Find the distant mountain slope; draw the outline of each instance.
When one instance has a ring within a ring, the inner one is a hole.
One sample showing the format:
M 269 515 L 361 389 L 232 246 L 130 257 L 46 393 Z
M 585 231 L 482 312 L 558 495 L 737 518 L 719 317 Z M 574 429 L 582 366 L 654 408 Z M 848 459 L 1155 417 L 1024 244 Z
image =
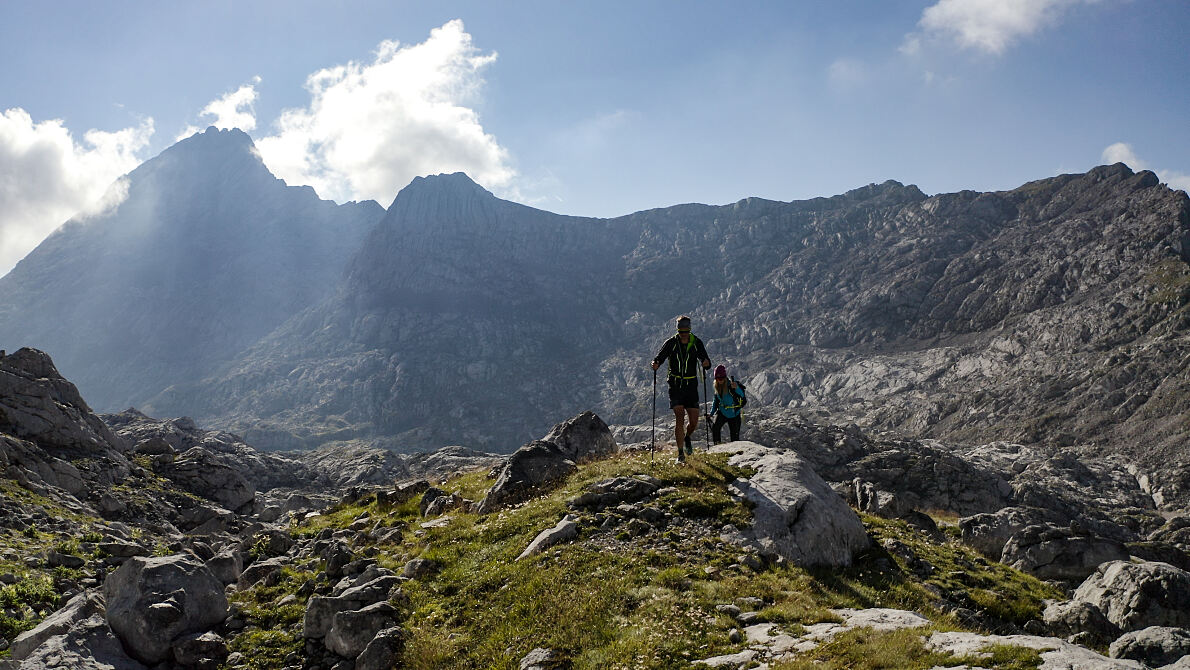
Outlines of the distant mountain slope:
M 892 181 L 831 197 L 788 203 L 751 199 L 725 206 L 681 205 L 605 220 L 561 216 L 499 200 L 459 174 L 419 179 L 404 189 L 353 260 L 337 293 L 280 328 L 223 371 L 194 386 L 176 388 L 153 401 L 158 414 L 197 412 L 245 434 L 253 444 L 293 448 L 364 436 L 400 450 L 456 443 L 498 450 L 510 450 L 576 407 L 593 407 L 612 423 L 648 423 L 652 381 L 646 365 L 677 314 L 690 313 L 717 362 L 726 361 L 760 402 L 922 436 L 1129 448 L 1137 431 L 1154 431 L 1145 449 L 1167 454 L 1185 437 L 1188 277 L 1186 255 L 1190 210 L 1186 195 L 1159 185 L 1154 175 L 1115 165 L 1027 184 L 1010 192 L 927 195 Z M 662 375 L 657 402 L 664 426 L 669 423 Z
M 346 260 L 384 210 L 374 202 L 339 205 L 319 199 L 310 187 L 289 187 L 267 171 L 246 133 L 210 129 L 178 143 L 127 175 L 128 197 L 115 212 L 100 219 L 66 222 L 0 281 L 0 349 L 29 345 L 51 352 L 60 369 L 72 378 L 97 409 L 112 410 L 137 405 L 169 385 L 202 377 L 299 311 L 329 294 L 339 279 Z

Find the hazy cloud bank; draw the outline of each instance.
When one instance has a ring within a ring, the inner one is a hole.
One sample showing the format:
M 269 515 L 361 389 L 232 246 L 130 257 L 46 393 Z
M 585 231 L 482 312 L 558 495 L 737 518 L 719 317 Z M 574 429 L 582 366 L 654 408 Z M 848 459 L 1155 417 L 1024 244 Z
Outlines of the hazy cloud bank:
M 5 274 L 58 226 L 75 216 L 91 216 L 117 207 L 126 195 L 126 184 L 117 179 L 144 160 L 140 153 L 147 148 L 153 129 L 153 119 L 145 119 L 140 125 L 113 132 L 90 130 L 84 133 L 82 142 L 76 142 L 61 120 L 49 120 L 36 123 L 24 109 L 12 108 L 0 114 L 0 276 Z

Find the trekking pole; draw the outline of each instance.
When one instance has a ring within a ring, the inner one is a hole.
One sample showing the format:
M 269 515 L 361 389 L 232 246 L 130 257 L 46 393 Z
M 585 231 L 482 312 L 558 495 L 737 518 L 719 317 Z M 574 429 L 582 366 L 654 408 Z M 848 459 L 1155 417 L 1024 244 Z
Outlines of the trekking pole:
M 702 368 L 703 393 L 704 415 L 704 425 L 706 432 L 706 445 L 708 452 L 711 445 L 711 436 L 708 412 L 709 411 L 706 373 L 706 369 Z
M 655 447 L 655 428 L 656 406 L 656 380 L 657 374 L 655 368 L 653 371 L 653 389 L 652 412 L 652 426 L 651 437 L 650 460 L 650 466 L 652 466 Z

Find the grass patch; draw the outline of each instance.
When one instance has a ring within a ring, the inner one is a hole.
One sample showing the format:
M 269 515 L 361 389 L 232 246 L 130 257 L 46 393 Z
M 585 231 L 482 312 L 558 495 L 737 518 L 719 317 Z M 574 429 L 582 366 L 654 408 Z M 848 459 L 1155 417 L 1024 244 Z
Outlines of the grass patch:
M 925 641 L 931 629 L 907 629 L 879 632 L 866 628 L 859 628 L 839 635 L 810 652 L 803 654 L 796 660 L 773 664 L 773 670 L 925 670 L 935 667 L 951 667 L 963 665 L 1000 670 L 1035 670 L 1042 662 L 1039 651 L 1010 645 L 989 645 L 976 654 L 969 656 L 958 656 L 929 649 Z
M 281 630 L 265 630 L 257 629 L 244 631 L 230 641 L 228 646 L 231 652 L 239 652 L 245 656 L 247 665 L 251 670 L 273 670 L 285 666 L 284 659 L 291 654 L 300 652 L 303 644 L 300 632 Z
M 56 607 L 58 597 L 53 581 L 48 575 L 30 575 L 12 584 L 0 588 L 0 637 L 12 641 L 21 633 L 33 628 Z M 8 614 L 9 610 L 16 612 L 15 616 Z
M 817 570 L 813 573 L 829 593 L 831 606 L 860 608 L 877 607 L 893 607 L 917 611 L 941 626 L 954 626 L 956 622 L 940 609 L 937 593 L 941 593 L 953 604 L 979 611 L 994 619 L 1018 625 L 1040 617 L 1046 598 L 1062 599 L 1063 595 L 1055 588 L 998 562 L 989 562 L 971 548 L 954 541 L 936 543 L 902 521 L 860 515 L 876 544 L 858 558 L 854 565 L 845 569 Z M 884 539 L 894 539 L 906 545 L 916 557 L 934 566 L 933 573 L 925 577 L 916 577 L 904 558 L 890 554 L 880 546 Z

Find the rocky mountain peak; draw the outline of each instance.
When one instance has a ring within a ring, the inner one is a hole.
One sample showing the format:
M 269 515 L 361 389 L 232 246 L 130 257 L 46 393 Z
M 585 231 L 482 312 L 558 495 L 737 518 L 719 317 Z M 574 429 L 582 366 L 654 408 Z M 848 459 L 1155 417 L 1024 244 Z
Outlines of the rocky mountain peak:
M 212 126 L 203 132 L 195 134 L 176 143 L 151 160 L 147 161 L 130 174 L 134 185 L 144 186 L 149 179 L 156 185 L 157 180 L 177 181 L 179 186 L 212 183 L 219 186 L 232 186 L 238 183 L 246 187 L 259 181 L 269 182 L 278 181 L 264 164 L 250 136 L 238 129 L 221 130 Z
M 850 190 L 839 196 L 835 196 L 837 199 L 880 206 L 902 205 L 923 200 L 927 197 L 916 185 L 906 185 L 891 179 L 879 184 L 872 183 L 865 186 Z

